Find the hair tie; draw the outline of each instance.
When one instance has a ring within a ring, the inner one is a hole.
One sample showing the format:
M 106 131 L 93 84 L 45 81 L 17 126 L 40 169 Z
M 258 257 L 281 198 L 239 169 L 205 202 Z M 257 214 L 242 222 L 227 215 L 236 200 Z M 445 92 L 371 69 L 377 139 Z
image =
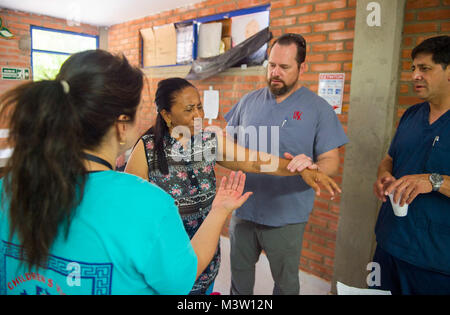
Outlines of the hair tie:
M 70 88 L 70 87 L 67 81 L 63 80 L 60 81 L 60 82 L 63 88 L 63 90 L 65 94 L 69 94 Z

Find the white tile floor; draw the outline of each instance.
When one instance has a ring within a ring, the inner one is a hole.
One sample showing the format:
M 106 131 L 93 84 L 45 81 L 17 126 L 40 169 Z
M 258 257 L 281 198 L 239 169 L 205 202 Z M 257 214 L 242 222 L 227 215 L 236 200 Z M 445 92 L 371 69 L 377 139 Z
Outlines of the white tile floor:
M 229 239 L 225 237 L 221 237 L 221 253 L 222 257 L 220 270 L 215 282 L 214 291 L 222 294 L 223 295 L 229 295 L 230 287 L 230 260 L 229 256 L 230 248 Z M 256 266 L 256 276 L 254 292 L 255 295 L 271 295 L 273 290 L 273 282 L 268 261 L 265 255 L 262 254 Z M 331 284 L 324 280 L 313 275 L 308 274 L 302 271 L 299 271 L 300 281 L 300 295 L 328 295 L 331 289 Z

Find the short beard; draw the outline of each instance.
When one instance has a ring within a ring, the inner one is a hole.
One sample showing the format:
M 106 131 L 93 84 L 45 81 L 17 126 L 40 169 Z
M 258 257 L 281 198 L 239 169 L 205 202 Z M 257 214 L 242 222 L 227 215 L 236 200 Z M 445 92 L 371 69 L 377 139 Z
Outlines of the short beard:
M 281 88 L 276 88 L 271 85 L 271 81 L 270 78 L 267 82 L 268 87 L 272 94 L 276 96 L 280 96 L 284 95 L 288 93 L 293 89 L 296 84 L 296 82 L 295 82 L 291 85 L 286 85 L 283 81 L 283 84 Z

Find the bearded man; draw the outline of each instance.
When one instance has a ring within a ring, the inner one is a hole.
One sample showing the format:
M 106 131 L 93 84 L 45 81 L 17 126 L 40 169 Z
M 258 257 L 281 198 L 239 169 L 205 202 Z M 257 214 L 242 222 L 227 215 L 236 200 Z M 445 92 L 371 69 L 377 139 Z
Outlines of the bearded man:
M 252 92 L 244 96 L 225 116 L 228 123 L 227 134 L 235 138 L 240 145 L 247 147 L 257 144 L 257 150 L 271 153 L 279 156 L 283 154 L 285 158 L 292 159 L 288 169 L 301 172 L 305 167 L 316 168 L 330 176 L 337 174 L 339 166 L 339 147 L 347 143 L 348 139 L 332 107 L 323 99 L 302 85 L 299 80 L 305 69 L 306 41 L 301 35 L 289 33 L 283 35 L 273 43 L 269 56 L 267 72 L 267 87 Z M 274 282 L 273 294 L 300 294 L 299 267 L 304 230 L 313 207 L 315 195 L 313 190 L 302 180 L 298 178 L 271 176 L 263 174 L 247 174 L 246 190 L 254 192 L 246 203 L 234 213 L 230 223 L 231 294 L 248 295 L 252 294 L 255 280 L 255 265 L 263 249 L 268 258 Z

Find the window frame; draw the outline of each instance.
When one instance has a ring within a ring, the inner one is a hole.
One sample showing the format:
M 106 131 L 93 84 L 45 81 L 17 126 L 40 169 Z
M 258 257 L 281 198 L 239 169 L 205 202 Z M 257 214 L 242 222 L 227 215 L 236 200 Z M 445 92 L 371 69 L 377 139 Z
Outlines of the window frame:
M 33 53 L 35 52 L 51 54 L 56 55 L 60 55 L 69 56 L 75 53 L 68 53 L 49 50 L 35 49 L 33 47 L 33 30 L 40 30 L 58 33 L 63 34 L 75 35 L 84 37 L 95 38 L 96 42 L 96 49 L 99 49 L 99 36 L 97 35 L 93 35 L 77 32 L 48 28 L 34 25 L 30 25 L 31 48 L 30 55 L 30 63 L 32 75 L 31 78 L 34 82 L 35 73 L 34 72 L 33 57 Z

